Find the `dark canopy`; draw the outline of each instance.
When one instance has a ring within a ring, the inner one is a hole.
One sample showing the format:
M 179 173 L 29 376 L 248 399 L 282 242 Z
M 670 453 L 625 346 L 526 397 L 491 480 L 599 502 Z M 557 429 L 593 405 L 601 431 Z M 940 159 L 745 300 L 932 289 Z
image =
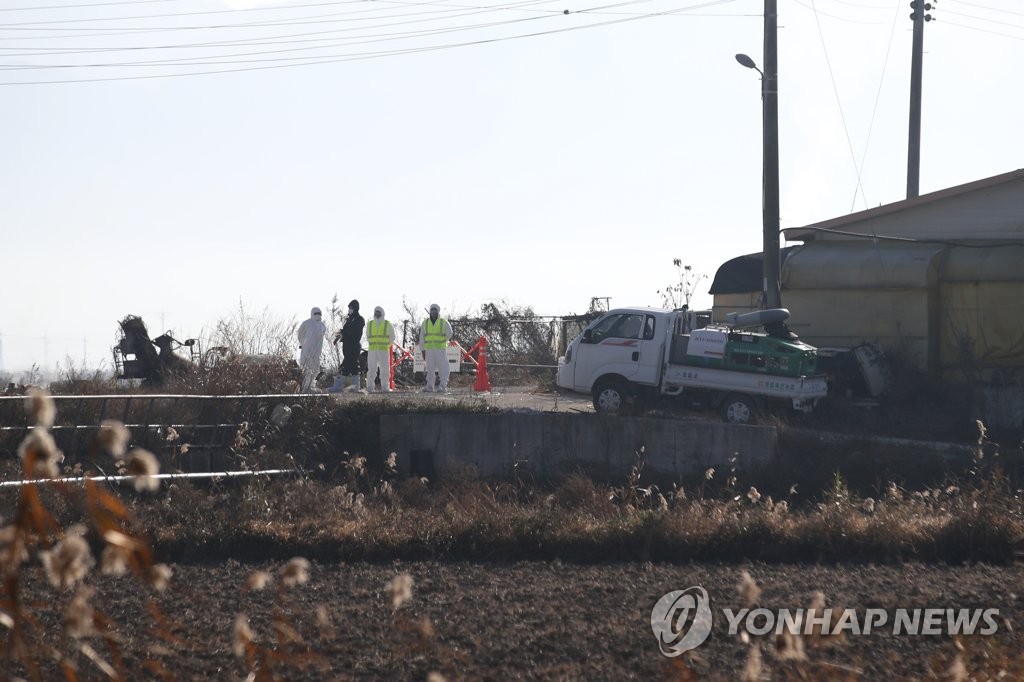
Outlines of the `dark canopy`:
M 728 260 L 718 268 L 709 292 L 711 295 L 756 292 L 762 291 L 763 271 L 763 254 L 761 252 L 745 255 Z M 784 263 L 789 254 L 799 247 L 785 247 L 780 250 L 780 260 Z

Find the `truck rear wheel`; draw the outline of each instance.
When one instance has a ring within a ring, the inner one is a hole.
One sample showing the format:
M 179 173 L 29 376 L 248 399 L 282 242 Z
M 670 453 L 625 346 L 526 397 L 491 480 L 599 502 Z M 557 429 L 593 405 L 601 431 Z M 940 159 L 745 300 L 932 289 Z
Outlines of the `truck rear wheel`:
M 723 420 L 729 423 L 736 424 L 750 424 L 756 421 L 757 415 L 757 408 L 754 400 L 748 396 L 740 394 L 729 394 L 723 402 L 721 408 Z
M 626 414 L 631 396 L 624 382 L 611 379 L 597 381 L 592 392 L 594 409 L 599 413 L 612 414 Z

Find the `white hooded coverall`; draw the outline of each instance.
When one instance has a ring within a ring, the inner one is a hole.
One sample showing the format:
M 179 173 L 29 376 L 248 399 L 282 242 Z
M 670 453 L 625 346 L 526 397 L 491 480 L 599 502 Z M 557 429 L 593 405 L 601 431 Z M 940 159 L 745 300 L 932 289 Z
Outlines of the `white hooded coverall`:
M 316 378 L 320 371 L 320 362 L 323 345 L 323 341 L 327 331 L 326 325 L 321 321 L 321 310 L 315 307 L 311 311 L 311 317 L 300 324 L 297 332 L 297 336 L 301 351 L 299 363 L 303 373 L 303 377 L 300 390 L 302 394 L 310 391 Z
M 374 310 L 373 318 L 366 324 L 366 337 L 369 345 L 367 373 L 366 378 L 368 390 L 374 391 L 374 380 L 379 368 L 381 391 L 390 392 L 390 371 L 391 347 L 395 340 L 395 332 L 394 327 L 385 317 L 383 307 L 377 306 Z

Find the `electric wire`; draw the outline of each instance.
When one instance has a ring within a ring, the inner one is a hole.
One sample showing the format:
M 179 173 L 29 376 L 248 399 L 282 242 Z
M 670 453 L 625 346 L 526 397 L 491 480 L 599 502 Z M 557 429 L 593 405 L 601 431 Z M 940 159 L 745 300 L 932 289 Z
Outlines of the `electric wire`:
M 414 7 L 446 7 L 500 11 L 508 9 L 517 9 L 523 6 L 556 2 L 560 0 L 528 0 L 524 2 L 494 6 L 452 5 L 432 1 L 422 2 L 403 2 L 399 0 L 357 0 L 364 4 L 372 2 L 374 6 L 369 8 L 320 16 L 344 16 L 377 12 L 385 12 L 393 8 L 379 5 L 393 5 L 405 8 Z M 267 25 L 263 22 L 254 22 L 236 26 L 225 25 L 221 26 L 193 27 L 197 30 L 213 30 L 221 28 L 247 28 L 252 26 L 261 27 Z M 219 43 L 241 43 L 260 39 L 245 38 L 237 40 L 219 41 L 211 43 L 178 44 L 170 47 L 187 47 L 215 45 Z M 297 37 L 332 33 L 344 29 L 326 29 L 328 30 L 271 36 L 273 38 Z M 89 38 L 113 35 L 121 36 L 126 34 L 99 34 L 83 36 L 71 36 L 67 35 L 34 37 L 35 40 L 54 39 L 70 37 L 80 37 Z M 163 27 L 159 28 L 136 29 L 134 33 L 164 32 L 177 29 Z M 426 12 L 390 13 L 379 18 L 392 18 L 418 15 Z M 149 46 L 114 48 L 99 48 L 112 50 L 125 49 L 141 49 Z M 39 49 L 37 48 L 22 48 L 0 47 L 0 49 Z M 330 21 L 321 23 L 338 23 L 345 20 Z M 90 48 L 67 48 L 86 51 Z M 438 10 L 439 13 L 452 10 Z M 66 48 L 50 48 L 61 50 Z
M 0 8 L 0 12 L 27 11 L 35 11 L 59 9 L 79 8 L 88 7 L 99 7 L 117 5 L 152 4 L 160 2 L 178 2 L 182 0 L 116 0 L 112 2 L 88 3 L 58 5 L 34 7 L 22 7 Z
M 815 8 L 815 21 L 817 26 L 822 47 L 831 81 L 846 139 L 857 178 L 857 188 L 859 188 L 862 196 L 864 195 L 860 174 L 855 153 L 846 120 L 834 73 L 828 51 L 822 28 Z M 812 9 L 815 5 L 815 0 L 811 0 Z M 856 191 L 855 189 L 854 201 L 856 196 Z
M 944 21 L 943 25 L 953 26 L 978 32 L 1017 40 L 1024 40 L 1024 36 L 1014 35 L 1006 33 L 994 31 L 956 22 Z
M 989 11 L 1010 14 L 1020 16 L 1024 16 L 1024 12 L 1010 10 L 992 7 L 993 6 L 986 5 L 965 0 L 946 0 L 954 3 L 954 5 L 959 4 L 975 7 Z M 945 6 L 943 6 L 943 11 L 945 11 Z
M 21 70 L 121 67 L 133 66 L 176 65 L 188 66 L 201 65 L 219 65 L 239 63 L 255 63 L 269 61 L 294 61 L 308 59 L 313 57 L 299 57 L 275 59 L 249 59 L 230 61 L 208 61 L 238 57 L 249 57 L 290 52 L 327 49 L 340 46 L 436 35 L 474 29 L 508 25 L 548 18 L 548 16 L 541 16 L 499 21 L 385 34 L 375 34 L 356 36 L 360 38 L 371 38 L 371 40 L 347 40 L 336 44 L 228 54 L 129 62 L 39 65 L 12 65 L 0 64 L 0 70 L 12 71 Z M 651 1 L 649 0 L 624 0 L 623 2 L 600 6 L 594 9 L 601 9 Z M 435 20 L 431 18 L 399 23 L 412 23 Z M 347 30 L 361 30 L 378 27 L 356 27 Z M 578 13 L 587 13 L 589 10 L 582 10 Z
M 342 12 L 336 12 L 328 14 L 286 17 L 282 20 L 261 20 L 249 22 L 188 26 L 121 27 L 114 33 L 97 33 L 98 28 L 72 29 L 53 29 L 64 30 L 64 34 L 41 36 L 36 35 L 28 36 L 2 37 L 2 41 L 21 40 L 40 40 L 69 38 L 88 38 L 135 35 L 142 33 L 153 33 L 177 31 L 194 31 L 236 29 L 255 27 L 284 26 L 338 23 L 345 20 L 328 18 L 375 12 L 387 12 L 390 8 L 386 5 L 393 5 L 403 7 L 420 7 L 425 6 L 463 8 L 475 8 L 471 5 L 449 5 L 437 2 L 402 2 L 398 0 L 348 0 L 345 4 L 361 4 L 374 3 L 372 8 Z M 478 6 L 480 9 L 498 11 L 516 5 Z M 48 29 L 19 29 L 23 30 L 50 30 Z M 542 2 L 554 2 L 557 0 L 542 0 Z M 303 35 L 312 35 L 317 32 L 311 32 Z M 394 13 L 386 16 L 399 16 Z
M 0 69 L 5 70 L 63 68 L 89 68 L 170 64 L 201 59 L 212 59 L 262 55 L 289 52 L 325 49 L 353 44 L 359 44 L 371 41 L 356 41 L 352 39 L 342 39 L 329 44 L 273 50 L 180 58 L 130 62 L 117 62 L 93 64 L 18 65 L 8 65 L 0 64 Z M 482 28 L 506 25 L 532 20 L 547 18 L 553 13 L 562 14 L 554 10 L 547 10 L 546 16 L 530 17 L 509 20 L 472 24 L 464 24 L 448 27 L 380 34 L 360 35 L 355 38 L 399 39 Z M 436 21 L 438 17 L 430 17 L 407 21 L 339 29 L 332 32 L 359 31 L 425 22 Z M 446 18 L 458 18 L 481 13 L 481 10 L 459 14 L 449 14 Z M 531 0 L 528 4 L 536 4 L 539 0 Z M 630 0 L 630 2 L 640 2 L 649 0 Z M 286 44 L 290 44 L 294 41 L 282 41 Z M 549 2 L 553 0 L 540 0 L 540 2 Z M 321 42 L 326 39 L 320 39 L 316 42 Z
M 849 1 L 851 0 L 831 0 L 834 2 L 841 4 L 865 9 L 876 10 L 890 10 L 892 5 L 872 5 Z
M 48 56 L 133 51 L 204 48 L 217 47 L 242 47 L 331 41 L 335 38 L 307 38 L 307 36 L 343 33 L 355 29 L 349 28 L 320 31 L 240 39 L 158 45 L 139 45 L 112 47 L 99 47 L 89 48 L 78 46 L 70 48 L 51 48 L 51 52 L 22 52 L 3 56 Z M 400 13 L 387 15 L 383 17 L 365 17 L 351 21 L 363 21 L 400 18 L 413 16 L 446 14 L 448 18 L 501 10 L 518 11 L 528 11 L 546 14 L 562 14 L 562 10 L 529 9 L 525 6 L 553 2 L 557 0 L 529 0 L 525 2 L 504 6 L 495 9 L 479 7 L 477 11 L 453 14 L 458 6 L 450 6 L 452 9 Z M 412 22 L 394 22 L 389 24 L 380 24 L 372 28 L 396 26 Z M 380 8 L 372 8 L 353 13 L 378 12 Z M 27 50 L 40 48 L 0 48 L 0 50 Z M 433 4 L 431 3 L 403 3 L 412 6 Z M 439 17 L 433 17 L 423 21 L 434 21 Z M 304 38 L 301 40 L 292 40 L 292 38 Z M 364 25 L 357 28 L 370 28 Z
M 852 200 L 850 211 L 853 212 L 856 202 L 857 188 L 859 188 L 866 209 L 868 209 L 866 195 L 862 185 L 863 169 L 865 164 L 871 137 L 881 95 L 895 33 L 897 23 L 901 8 L 901 2 L 897 0 L 891 29 L 878 86 L 860 163 L 857 169 L 857 181 Z
M 236 57 L 252 57 L 301 51 L 318 50 L 377 42 L 400 40 L 417 37 L 423 37 L 483 28 L 489 28 L 539 20 L 547 17 L 529 17 L 520 19 L 409 31 L 387 34 L 372 34 L 358 37 L 366 40 L 347 40 L 328 45 L 286 48 L 275 50 L 177 58 L 129 62 L 66 64 L 22 66 L 11 66 L 0 64 L 1 71 L 55 69 L 170 66 L 223 65 L 227 64 L 296 61 L 340 55 L 322 55 L 318 57 L 305 56 L 262 59 L 246 59 L 230 60 Z
M 75 79 L 66 79 L 23 81 L 8 81 L 0 82 L 0 86 L 42 85 L 156 79 L 245 72 L 355 61 L 460 48 L 542 36 L 610 26 L 733 2 L 736 0 L 712 0 L 703 3 L 635 16 L 624 17 L 597 22 L 528 33 L 492 37 L 456 43 L 410 47 L 400 49 L 361 53 L 353 53 L 312 58 L 300 64 L 263 64 L 227 69 L 217 69 L 179 73 L 167 73 Z
M 823 16 L 850 23 L 865 25 L 877 25 L 884 24 L 887 22 L 881 21 L 865 21 L 848 18 L 815 9 L 813 6 L 810 6 L 800 0 L 792 0 L 794 3 Z
M 1016 28 L 1020 29 L 1024 29 L 1024 26 L 1003 21 L 981 17 L 974 15 L 947 9 L 944 6 L 943 11 L 943 16 L 948 14 L 966 18 L 978 21 Z
M 341 28 L 320 31 L 278 35 L 259 38 L 241 38 L 233 40 L 227 40 L 159 45 L 135 45 L 131 46 L 87 48 L 83 47 L 65 48 L 50 48 L 59 50 L 54 52 L 38 52 L 34 53 L 24 52 L 6 56 L 48 56 L 110 52 L 203 48 L 216 47 L 242 47 L 331 41 L 335 38 L 306 38 L 310 36 L 343 33 L 354 29 Z M 517 5 L 505 5 L 499 9 L 517 11 L 530 11 L 548 14 L 562 14 L 561 10 L 526 10 L 525 5 L 541 4 L 557 0 L 530 0 Z M 439 14 L 443 11 L 413 12 L 388 15 L 384 17 L 370 17 L 359 20 L 398 18 L 428 14 Z M 376 26 L 375 28 L 401 25 L 408 22 L 395 22 Z M 40 49 L 38 48 L 0 48 L 0 50 L 25 49 Z M 423 5 L 432 3 L 402 3 L 410 5 Z M 362 10 L 359 12 L 379 11 L 378 7 L 368 10 Z M 447 18 L 465 15 L 455 15 L 449 14 Z M 443 10 L 444 14 L 455 10 Z M 300 40 L 291 40 L 294 38 L 303 38 Z
M 24 22 L 13 24 L 0 24 L 0 29 L 8 29 L 13 27 L 58 24 L 124 21 L 139 19 L 153 19 L 186 16 L 195 16 L 217 14 L 230 14 L 234 15 L 245 12 L 294 10 L 312 7 L 334 6 L 358 3 L 364 0 L 332 0 L 327 2 L 300 4 L 291 4 L 284 6 L 268 6 L 234 9 L 210 10 L 116 17 L 95 17 Z

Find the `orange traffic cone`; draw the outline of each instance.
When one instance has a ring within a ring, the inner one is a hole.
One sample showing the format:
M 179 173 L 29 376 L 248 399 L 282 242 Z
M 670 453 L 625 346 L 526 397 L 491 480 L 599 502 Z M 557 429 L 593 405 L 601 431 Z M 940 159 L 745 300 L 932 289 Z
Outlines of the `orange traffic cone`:
M 491 389 L 487 368 L 487 341 L 485 337 L 481 336 L 478 341 L 478 360 L 476 380 L 472 389 L 476 392 L 489 392 Z

